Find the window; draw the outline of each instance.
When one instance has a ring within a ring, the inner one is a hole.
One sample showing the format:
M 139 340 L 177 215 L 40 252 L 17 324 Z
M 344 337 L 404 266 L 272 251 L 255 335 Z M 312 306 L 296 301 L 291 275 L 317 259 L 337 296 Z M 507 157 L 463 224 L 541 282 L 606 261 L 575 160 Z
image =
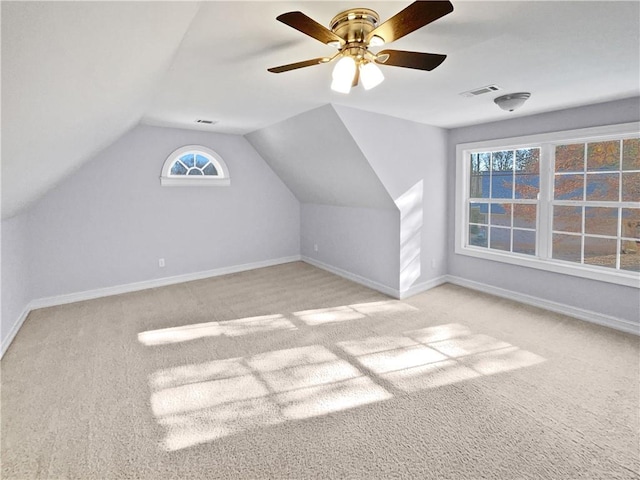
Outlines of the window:
M 539 169 L 540 147 L 506 150 L 488 151 L 471 153 L 470 158 L 469 199 L 468 206 L 469 212 L 468 245 L 530 255 L 536 255 L 536 242 L 535 238 L 537 215 L 537 198 L 539 190 Z
M 178 148 L 168 157 L 163 166 L 161 177 L 161 185 L 166 186 L 199 185 L 202 186 L 228 186 L 230 183 L 229 173 L 225 163 L 219 155 L 213 151 L 205 147 L 194 145 Z
M 640 287 L 640 141 L 639 124 L 620 125 L 471 144 L 457 145 L 456 253 Z

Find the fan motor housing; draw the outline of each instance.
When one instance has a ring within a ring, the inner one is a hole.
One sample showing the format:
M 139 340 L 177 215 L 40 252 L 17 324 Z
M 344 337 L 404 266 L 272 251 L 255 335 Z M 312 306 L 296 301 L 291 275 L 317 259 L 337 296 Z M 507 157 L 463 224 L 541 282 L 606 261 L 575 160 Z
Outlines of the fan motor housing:
M 382 23 L 377 12 L 367 8 L 355 8 L 343 11 L 332 19 L 328 29 L 300 11 L 287 12 L 277 16 L 277 20 L 325 44 L 337 49 L 334 55 L 280 66 L 267 69 L 271 73 L 280 73 L 330 62 L 339 57 L 336 67 L 341 64 L 346 77 L 351 76 L 351 70 L 355 67 L 352 86 L 358 85 L 360 69 L 367 79 L 367 83 L 373 88 L 373 83 L 381 81 L 383 77 L 375 67 L 375 63 L 399 67 L 430 71 L 439 66 L 445 59 L 447 55 L 396 50 L 369 51 L 369 47 L 376 48 L 394 41 L 437 20 L 453 11 L 453 6 L 449 0 L 415 1 L 392 17 Z M 334 90 L 347 94 L 346 82 L 341 82 Z M 335 68 L 332 77 L 340 77 Z
M 367 36 L 371 31 L 375 29 L 379 22 L 379 15 L 375 11 L 364 8 L 357 8 L 341 12 L 332 19 L 330 25 L 331 30 L 337 35 L 345 40 L 347 44 L 360 43 L 364 43 Z

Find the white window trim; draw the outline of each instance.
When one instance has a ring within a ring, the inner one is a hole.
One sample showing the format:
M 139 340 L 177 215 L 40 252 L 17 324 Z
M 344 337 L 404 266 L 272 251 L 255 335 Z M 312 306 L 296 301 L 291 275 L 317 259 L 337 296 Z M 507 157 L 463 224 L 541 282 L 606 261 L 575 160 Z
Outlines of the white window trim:
M 552 160 L 540 165 L 540 182 L 539 205 L 537 247 L 538 257 L 514 253 L 507 253 L 480 247 L 466 246 L 468 215 L 469 182 L 466 181 L 469 174 L 469 155 L 474 152 L 492 149 L 517 149 L 542 144 L 541 156 L 551 159 L 551 146 L 555 143 L 571 141 L 576 143 L 594 141 L 616 135 L 620 137 L 640 135 L 640 122 L 629 123 L 565 131 L 460 144 L 456 145 L 455 235 L 455 253 L 463 255 L 558 273 L 640 288 L 640 274 L 630 271 L 610 270 L 541 257 L 548 252 L 552 221 L 550 217 L 552 196 Z M 638 201 L 633 207 L 640 208 Z
M 230 186 L 230 180 L 228 168 L 225 162 L 217 153 L 210 149 L 199 145 L 188 145 L 179 148 L 171 153 L 164 162 L 160 178 L 162 186 Z M 210 159 L 219 174 L 215 176 L 207 175 L 202 176 L 184 175 L 170 175 L 171 168 L 176 160 L 187 153 L 202 153 Z

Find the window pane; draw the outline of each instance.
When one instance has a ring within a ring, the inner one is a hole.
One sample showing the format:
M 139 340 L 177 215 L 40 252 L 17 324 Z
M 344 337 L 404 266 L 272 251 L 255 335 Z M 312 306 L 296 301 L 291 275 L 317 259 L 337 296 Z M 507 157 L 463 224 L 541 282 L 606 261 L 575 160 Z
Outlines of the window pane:
M 640 173 L 622 172 L 622 201 L 635 202 L 640 202 Z
M 622 208 L 622 236 L 628 238 L 635 238 L 640 240 L 640 209 L 632 208 Z
M 561 145 L 556 147 L 555 158 L 555 172 L 579 172 L 584 170 L 584 144 L 573 144 L 571 145 Z
M 489 185 L 490 153 L 476 153 L 471 155 L 470 162 L 470 170 L 471 174 L 470 181 L 470 198 L 489 198 L 490 192 Z
M 492 185 L 491 198 L 512 198 L 513 183 L 513 163 L 514 151 L 499 151 L 492 153 Z
M 196 154 L 196 166 L 201 169 L 202 169 L 206 166 L 209 161 L 207 158 L 202 155 Z
M 628 139 L 623 141 L 623 159 L 622 170 L 640 170 L 640 139 Z
M 513 172 L 492 172 L 492 185 L 491 198 L 512 198 L 513 182 Z
M 469 207 L 469 223 L 488 224 L 488 218 L 489 204 L 485 203 L 471 203 Z
M 582 207 L 562 206 L 554 206 L 553 215 L 553 230 L 557 231 L 582 233 Z
M 592 201 L 617 201 L 619 193 L 618 191 L 619 175 L 618 173 L 604 173 L 602 174 L 597 174 L 587 175 L 586 195 L 586 199 Z
M 530 148 L 528 149 L 524 149 L 516 150 L 516 161 L 515 168 L 516 172 L 538 174 L 539 170 L 539 166 L 540 148 Z
M 182 156 L 181 155 L 180 160 L 188 167 L 193 167 L 194 165 L 194 155 L 192 154 L 186 154 Z
M 511 211 L 512 205 L 507 203 L 502 204 L 491 204 L 491 221 L 490 219 L 492 225 L 511 226 Z
M 188 175 L 203 175 L 202 171 L 196 168 L 192 168 L 194 169 L 190 169 Z
M 187 170 L 180 162 L 176 161 L 171 168 L 170 174 L 173 175 L 186 175 L 187 171 Z
M 585 233 L 602 235 L 617 236 L 618 214 L 618 208 L 592 207 L 585 207 Z
M 213 165 L 214 164 L 209 163 L 203 170 L 204 174 L 206 175 L 215 176 L 218 174 L 217 171 Z
M 594 171 L 619 170 L 620 153 L 620 142 L 616 140 L 617 141 L 611 141 L 592 143 L 588 143 L 587 158 L 587 167 L 588 171 Z
M 497 151 L 492 153 L 492 169 L 495 173 L 495 171 L 512 171 L 513 169 L 514 152 L 511 150 L 507 150 L 505 151 Z
M 511 230 L 507 228 L 492 227 L 491 229 L 490 248 L 499 250 L 510 251 L 510 234 Z
M 521 174 L 516 171 L 515 178 L 515 198 L 522 199 L 536 199 L 539 191 L 539 175 Z
M 480 153 L 473 153 L 470 158 L 471 164 L 470 163 L 472 173 L 479 173 L 486 172 L 490 170 L 491 152 L 482 152 Z
M 554 234 L 552 242 L 553 253 L 552 258 L 560 260 L 575 262 L 580 263 L 581 259 L 581 237 L 577 235 L 572 235 Z
M 557 200 L 583 200 L 584 178 L 584 174 L 579 174 L 575 175 L 571 174 L 569 175 L 556 175 L 555 179 L 554 194 L 554 198 Z
M 532 148 L 530 149 L 521 149 L 516 151 L 515 174 L 515 198 L 523 198 L 532 199 L 536 198 L 539 190 L 539 164 L 540 148 Z
M 621 243 L 621 249 L 620 266 L 621 270 L 633 271 L 640 272 L 640 242 L 624 240 Z
M 471 176 L 470 183 L 470 198 L 490 198 L 490 190 L 489 183 L 490 179 L 489 172 L 486 172 L 482 174 L 475 174 Z
M 513 252 L 531 255 L 535 255 L 535 245 L 536 233 L 532 231 L 521 230 L 513 229 Z
M 517 227 L 528 228 L 536 229 L 536 222 L 537 206 L 529 204 L 515 204 L 513 207 L 514 212 L 513 215 L 513 226 Z
M 616 248 L 617 240 L 613 239 L 607 239 L 592 237 L 585 237 L 584 254 L 584 264 L 596 265 L 611 268 L 615 268 L 616 264 Z
M 469 228 L 469 245 L 483 247 L 487 247 L 487 238 L 488 240 L 487 228 L 486 226 L 470 225 Z

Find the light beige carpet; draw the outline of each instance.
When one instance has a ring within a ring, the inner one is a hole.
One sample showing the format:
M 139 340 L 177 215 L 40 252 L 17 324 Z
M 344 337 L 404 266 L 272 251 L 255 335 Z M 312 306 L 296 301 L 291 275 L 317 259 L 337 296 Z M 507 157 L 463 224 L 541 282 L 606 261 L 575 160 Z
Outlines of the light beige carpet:
M 401 302 L 302 263 L 291 264 L 35 311 L 31 313 L 2 361 L 2 478 L 155 479 L 271 478 L 570 479 L 639 479 L 639 338 L 447 284 Z

